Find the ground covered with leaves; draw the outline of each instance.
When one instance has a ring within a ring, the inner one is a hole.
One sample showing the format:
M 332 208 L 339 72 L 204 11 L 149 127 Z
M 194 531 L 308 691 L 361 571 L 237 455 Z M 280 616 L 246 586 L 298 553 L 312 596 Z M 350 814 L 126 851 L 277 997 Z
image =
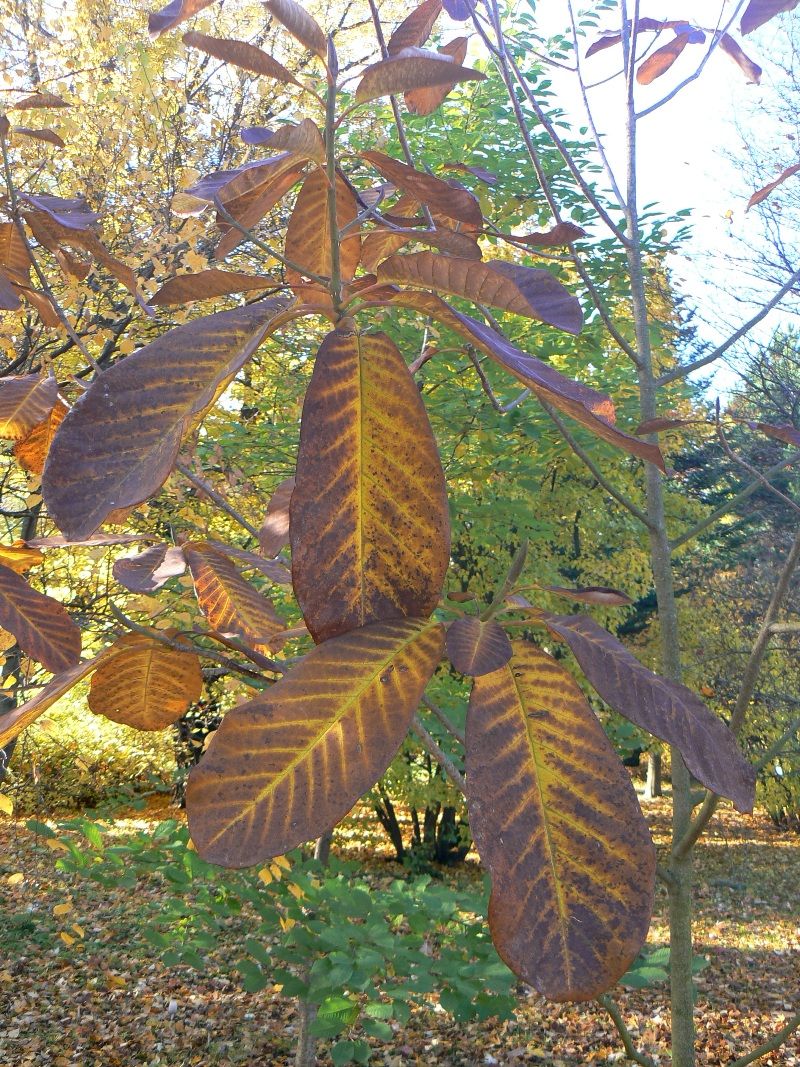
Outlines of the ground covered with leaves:
M 0 1066 L 135 1067 L 291 1064 L 296 1030 L 296 1006 L 273 989 L 247 994 L 233 965 L 240 955 L 234 935 L 230 944 L 209 954 L 205 970 L 164 966 L 141 935 L 142 918 L 160 891 L 158 879 L 139 884 L 135 890 L 111 890 L 61 873 L 54 868 L 54 853 L 19 820 L 0 820 L 0 896 L 4 914 L 0 930 Z M 770 1037 L 797 1011 L 800 985 L 799 836 L 776 829 L 764 815 L 746 818 L 725 810 L 714 822 L 698 856 L 696 952 L 709 960 L 697 979 L 700 1065 L 725 1065 Z M 552 1005 L 523 988 L 513 1021 L 456 1024 L 431 996 L 428 1009 L 414 1012 L 408 1025 L 396 1028 L 394 1042 L 374 1043 L 371 1064 L 464 1066 L 547 1063 L 558 1067 L 625 1062 L 611 1019 L 599 1005 Z M 614 997 L 639 1049 L 666 1066 L 669 1028 L 668 992 L 662 985 L 638 991 L 614 990 Z M 800 1031 L 780 1049 L 758 1062 L 773 1067 L 800 1067 Z M 122 836 L 158 823 L 167 813 L 162 808 L 119 820 L 114 830 Z M 660 845 L 666 841 L 667 804 L 647 805 L 648 821 Z M 659 888 L 650 944 L 666 944 L 665 895 Z M 381 855 L 368 861 L 376 879 L 402 876 L 402 869 Z M 338 847 L 358 853 L 359 838 L 343 834 Z M 477 867 L 468 862 L 455 878 L 478 878 Z

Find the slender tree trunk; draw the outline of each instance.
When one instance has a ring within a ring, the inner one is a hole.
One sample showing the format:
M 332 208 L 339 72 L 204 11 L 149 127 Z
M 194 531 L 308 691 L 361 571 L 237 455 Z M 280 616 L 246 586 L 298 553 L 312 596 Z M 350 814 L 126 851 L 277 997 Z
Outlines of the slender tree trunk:
M 651 800 L 662 796 L 662 756 L 660 752 L 654 752 L 652 751 L 648 753 L 647 764 L 647 775 L 644 795 L 646 799 Z
M 294 1067 L 315 1067 L 317 1062 L 316 1053 L 316 1037 L 310 1030 L 317 1016 L 317 1005 L 306 999 L 300 998 L 298 1004 L 298 1019 L 297 1042 L 294 1063 Z M 314 858 L 324 866 L 328 863 L 332 838 L 332 830 L 322 835 L 315 843 Z M 307 981 L 308 977 L 308 971 L 302 980 Z

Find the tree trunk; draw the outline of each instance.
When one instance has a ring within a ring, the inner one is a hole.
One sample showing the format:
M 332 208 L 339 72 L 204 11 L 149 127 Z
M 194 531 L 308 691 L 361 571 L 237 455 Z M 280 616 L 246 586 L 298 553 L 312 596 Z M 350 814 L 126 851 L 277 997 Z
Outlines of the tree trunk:
M 317 1016 L 317 1005 L 306 999 L 300 998 L 298 1002 L 298 1019 L 297 1042 L 294 1063 L 294 1067 L 315 1067 L 317 1062 L 316 1053 L 316 1037 L 311 1032 L 311 1028 Z M 332 830 L 329 830 L 316 841 L 314 851 L 314 859 L 318 861 L 325 867 L 328 863 L 332 838 Z M 308 973 L 306 973 L 303 980 L 308 981 Z
M 660 752 L 652 751 L 648 753 L 647 770 L 647 775 L 644 796 L 648 801 L 662 796 L 662 756 Z

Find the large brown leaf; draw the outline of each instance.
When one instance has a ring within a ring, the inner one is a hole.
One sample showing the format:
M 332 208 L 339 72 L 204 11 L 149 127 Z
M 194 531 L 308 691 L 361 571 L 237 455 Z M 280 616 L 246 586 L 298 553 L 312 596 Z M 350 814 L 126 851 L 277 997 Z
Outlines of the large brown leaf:
M 264 695 L 227 713 L 201 762 L 190 774 L 187 795 L 190 834 L 200 856 L 228 867 L 244 867 L 284 853 L 332 828 L 386 769 L 405 736 L 426 685 L 441 657 L 444 639 L 441 626 L 417 619 L 371 625 L 324 643 L 311 652 Z
M 763 201 L 778 187 L 784 183 L 787 179 L 800 171 L 800 163 L 791 165 L 787 168 L 774 180 L 754 193 L 750 198 L 747 205 L 747 210 Z
M 17 311 L 23 306 L 19 296 L 10 279 L 4 270 L 0 269 L 0 310 L 7 311 Z
M 21 376 L 13 376 L 0 379 L 0 438 L 8 438 L 18 442 L 27 436 L 38 425 L 48 418 L 58 398 L 58 382 L 52 374 L 42 377 L 36 374 Z
M 719 48 L 732 59 L 742 71 L 750 83 L 759 84 L 763 69 L 751 59 L 743 50 L 736 40 L 728 34 L 722 34 L 719 41 Z
M 470 825 L 480 856 L 493 877 L 489 921 L 495 947 L 514 973 L 553 1001 L 581 1001 L 595 998 L 623 975 L 637 954 L 647 934 L 653 903 L 656 855 L 629 776 L 572 676 L 555 661 L 530 643 L 514 642 L 514 658 L 503 669 L 476 679 L 469 705 L 466 729 L 466 771 Z
M 388 56 L 393 56 L 407 48 L 414 47 L 421 47 L 427 40 L 442 9 L 441 0 L 425 0 L 413 10 L 391 35 L 387 45 Z
M 165 729 L 184 715 L 191 704 L 201 697 L 203 683 L 199 657 L 193 652 L 181 652 L 143 634 L 129 633 L 115 640 L 107 651 L 108 655 L 93 675 L 87 701 L 92 711 L 111 720 L 140 730 L 153 731 Z
M 380 152 L 374 151 L 365 151 L 360 154 L 381 173 L 400 189 L 424 204 L 448 217 L 479 228 L 484 224 L 479 204 L 474 195 L 462 187 L 452 185 L 400 162 Z
M 0 627 L 13 634 L 23 651 L 53 673 L 57 674 L 74 666 L 80 660 L 81 644 L 81 635 L 78 627 L 59 602 L 32 589 L 24 579 L 9 567 L 0 564 Z
M 290 503 L 295 484 L 295 477 L 290 477 L 282 482 L 276 489 L 269 502 L 265 517 L 259 530 L 259 547 L 262 554 L 267 557 L 275 557 L 289 542 L 289 513 Z
M 325 172 L 316 169 L 307 177 L 302 186 L 287 227 L 285 242 L 285 253 L 287 258 L 310 272 L 327 278 L 331 277 L 331 236 L 327 198 L 329 185 Z M 337 226 L 340 231 L 355 220 L 358 214 L 358 206 L 353 194 L 342 178 L 336 174 L 336 204 Z M 344 283 L 352 279 L 359 263 L 361 243 L 359 233 L 351 232 L 339 245 L 340 275 Z M 301 280 L 301 275 L 293 269 L 287 269 L 286 278 L 296 289 Z M 308 290 L 303 288 L 303 297 L 308 299 Z
M 325 61 L 327 57 L 327 41 L 324 33 L 318 24 L 306 11 L 301 5 L 293 0 L 265 0 L 265 7 L 298 41 Z
M 420 243 L 461 258 L 475 260 L 480 260 L 482 256 L 481 248 L 471 236 L 446 227 L 438 226 L 432 230 L 410 230 L 399 233 L 394 230 L 377 229 L 369 234 L 365 239 L 362 246 L 362 264 L 366 270 L 375 270 L 381 262 L 409 243 Z
M 447 82 L 434 86 L 427 86 L 412 88 L 404 94 L 404 101 L 409 110 L 414 114 L 425 116 L 432 114 L 443 102 L 457 82 Z M 468 37 L 458 37 L 438 49 L 438 54 L 459 66 L 463 65 L 467 53 Z
M 212 268 L 175 277 L 166 282 L 154 295 L 150 300 L 151 306 L 164 306 L 212 298 L 242 292 L 262 291 L 268 288 L 276 288 L 280 283 L 269 276 L 222 270 Z
M 242 130 L 241 135 L 246 144 L 265 146 L 270 149 L 290 151 L 303 158 L 311 160 L 321 165 L 325 163 L 326 155 L 325 146 L 320 130 L 312 120 L 307 118 L 296 124 L 286 124 L 273 131 L 263 127 L 250 127 Z
M 211 627 L 223 635 L 236 637 L 253 647 L 266 645 L 275 634 L 285 629 L 285 624 L 277 614 L 271 601 L 243 578 L 233 563 L 225 553 L 206 542 L 191 542 L 183 546 L 183 553 L 194 580 L 198 602 Z
M 580 333 L 583 322 L 581 308 L 576 298 L 547 270 L 498 261 L 481 262 L 427 252 L 396 255 L 379 265 L 377 275 L 379 283 L 400 283 L 435 290 L 537 319 L 574 334 Z
M 197 48 L 209 55 L 259 75 L 269 77 L 290 84 L 301 85 L 290 71 L 263 50 L 251 44 L 237 40 L 211 37 L 201 33 L 191 31 L 183 35 L 183 41 L 186 45 Z
M 48 453 L 56 432 L 70 407 L 60 396 L 46 420 L 38 424 L 27 434 L 13 445 L 13 453 L 18 463 L 25 469 L 33 473 L 41 475 Z
M 184 22 L 215 2 L 215 0 L 173 0 L 167 6 L 149 15 L 148 24 L 148 29 L 151 36 L 156 37 Z
M 69 539 L 80 540 L 90 536 L 114 509 L 140 504 L 160 488 L 173 466 L 184 434 L 191 430 L 265 338 L 275 317 L 285 308 L 285 302 L 275 299 L 197 319 L 173 330 L 119 362 L 96 378 L 65 418 L 51 446 L 42 481 L 43 495 L 52 518 Z
M 19 136 L 52 144 L 58 147 L 65 147 L 65 142 L 54 130 L 45 128 L 41 129 L 36 129 L 16 126 L 12 128 L 15 136 Z
M 614 424 L 615 412 L 610 397 L 562 375 L 554 368 L 517 348 L 488 326 L 454 309 L 432 293 L 402 291 L 392 295 L 391 302 L 414 308 L 431 315 L 465 337 L 532 390 L 539 399 L 554 406 L 585 426 L 602 439 L 665 470 L 664 460 L 658 447 L 618 429 Z
M 33 723 L 63 696 L 67 694 L 73 687 L 103 661 L 108 652 L 103 652 L 90 660 L 81 661 L 55 677 L 26 702 L 0 718 L 0 749 L 4 748 L 19 735 L 21 731 Z
M 302 159 L 290 166 L 277 165 L 268 180 L 236 197 L 225 202 L 230 193 L 227 189 L 223 189 L 220 195 L 220 201 L 228 212 L 245 229 L 252 230 L 283 198 L 297 182 L 305 171 L 306 161 Z M 222 259 L 248 237 L 218 214 L 217 223 L 223 235 L 214 252 L 214 258 Z M 292 159 L 297 159 L 296 155 L 292 154 Z
M 434 52 L 417 48 L 408 48 L 388 59 L 382 60 L 366 68 L 355 94 L 355 103 L 364 103 L 384 96 L 428 89 L 438 86 L 447 87 L 441 99 L 459 82 L 486 80 L 483 73 L 463 66 L 444 50 Z M 428 114 L 429 110 L 422 110 L 420 114 Z
M 169 579 L 183 573 L 187 567 L 182 548 L 162 542 L 133 557 L 122 558 L 115 561 L 112 568 L 112 573 L 116 581 L 129 590 L 140 593 L 149 593 L 161 588 Z
M 779 14 L 793 11 L 797 6 L 799 0 L 751 0 L 744 12 L 741 23 L 741 29 L 742 33 L 748 34 Z
M 26 246 L 18 229 L 13 222 L 0 223 L 0 265 L 11 281 L 23 285 L 29 284 L 30 279 L 31 261 Z
M 401 617 L 430 615 L 438 601 L 449 560 L 449 521 L 445 482 L 437 448 L 419 392 L 396 346 L 384 335 L 337 332 L 329 333 L 319 350 L 304 404 L 295 485 L 289 510 L 293 585 L 308 628 L 318 642 L 372 622 Z
M 687 687 L 657 675 L 644 666 L 615 638 L 587 616 L 566 616 L 544 615 L 548 628 L 567 643 L 593 687 L 612 708 L 655 736 L 677 747 L 692 774 L 713 792 L 732 800 L 739 811 L 750 812 L 754 803 L 755 771 L 745 759 L 728 727 Z

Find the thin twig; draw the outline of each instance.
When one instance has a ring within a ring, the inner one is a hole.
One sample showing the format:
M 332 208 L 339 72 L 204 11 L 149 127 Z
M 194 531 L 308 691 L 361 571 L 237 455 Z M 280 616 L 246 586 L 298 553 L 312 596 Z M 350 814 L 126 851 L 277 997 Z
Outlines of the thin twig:
M 472 345 L 468 345 L 466 350 L 469 358 L 473 365 L 480 380 L 483 389 L 495 410 L 501 414 L 506 414 L 517 407 L 531 395 L 531 390 L 526 387 L 515 399 L 504 405 L 498 400 L 483 370 L 481 363 Z
M 412 722 L 412 728 L 422 742 L 427 751 L 433 756 L 454 784 L 462 793 L 466 793 L 466 781 L 451 759 L 441 748 L 422 723 L 416 713 Z
M 789 466 L 800 461 L 800 452 L 794 452 L 787 458 L 767 470 L 728 501 L 670 543 L 670 547 L 673 552 L 690 540 L 698 536 L 754 493 L 758 488 L 763 487 L 764 480 L 773 477 Z
M 638 1051 L 634 1045 L 632 1037 L 616 1004 L 608 995 L 603 995 L 597 998 L 597 1003 L 603 1007 L 612 1020 L 622 1041 L 627 1057 L 643 1067 L 657 1067 L 656 1061 L 645 1054 Z
M 800 279 L 800 268 L 792 274 L 788 280 L 758 312 L 708 355 L 689 364 L 675 368 L 661 376 L 655 384 L 659 387 L 688 375 L 720 358 L 736 343 L 750 332 L 791 291 Z
M 717 401 L 716 422 L 716 429 L 718 438 L 726 455 L 734 462 L 743 468 L 757 480 L 766 489 L 785 503 L 792 509 L 800 513 L 800 507 L 794 501 L 779 490 L 760 472 L 730 447 L 720 421 L 719 401 Z
M 769 748 L 759 759 L 754 765 L 758 774 L 767 766 L 774 757 L 780 755 L 784 746 L 800 729 L 800 716 L 793 720 L 780 737 Z
M 787 1023 L 785 1027 L 766 1042 L 759 1046 L 752 1052 L 730 1063 L 727 1067 L 745 1067 L 780 1047 L 794 1031 L 800 1028 L 800 1014 L 797 1014 Z
M 428 697 L 423 696 L 421 701 L 434 715 L 450 734 L 456 738 L 463 746 L 465 743 L 465 736 L 464 731 L 457 727 L 445 712 L 435 704 L 428 698 Z
M 178 461 L 175 466 L 189 481 L 204 493 L 220 507 L 227 515 L 235 520 L 240 526 L 257 539 L 259 535 L 259 530 L 231 506 L 225 498 L 206 481 L 194 473 L 188 465 Z
M 572 450 L 583 462 L 592 474 L 595 479 L 606 491 L 615 500 L 647 528 L 652 529 L 653 525 L 646 513 L 628 497 L 622 493 L 604 476 L 585 449 L 580 445 L 556 410 L 550 405 L 539 398 L 540 403 L 553 421 Z

